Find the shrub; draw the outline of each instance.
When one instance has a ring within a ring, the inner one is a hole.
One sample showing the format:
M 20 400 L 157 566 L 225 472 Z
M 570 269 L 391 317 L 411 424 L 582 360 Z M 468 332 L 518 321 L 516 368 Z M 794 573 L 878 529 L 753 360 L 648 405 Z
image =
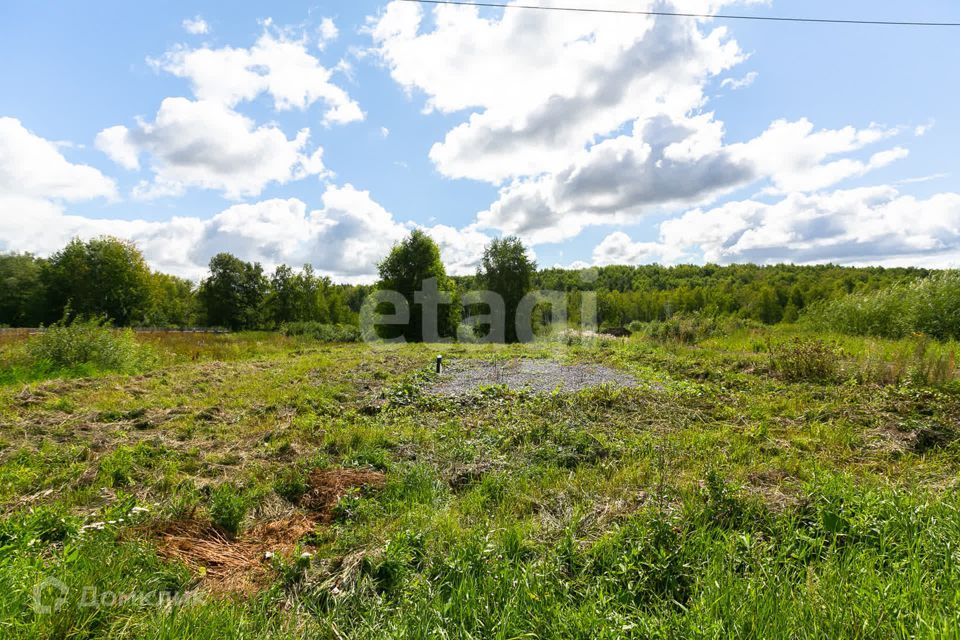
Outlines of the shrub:
M 151 358 L 151 353 L 147 347 L 138 343 L 133 332 L 129 329 L 115 330 L 106 325 L 105 320 L 89 319 L 58 323 L 31 337 L 27 342 L 26 350 L 32 365 L 39 368 L 58 370 L 91 367 L 98 370 L 128 372 L 136 370 L 146 365 Z
M 718 321 L 714 318 L 697 314 L 690 315 L 682 314 L 677 314 L 666 320 L 651 322 L 646 326 L 646 335 L 659 342 L 673 342 L 683 344 L 695 344 L 713 335 L 718 331 L 719 325 Z
M 836 344 L 817 339 L 794 338 L 791 342 L 772 345 L 769 350 L 771 370 L 785 380 L 793 382 L 807 381 L 812 382 L 827 382 L 834 381 L 840 376 L 840 362 L 844 354 Z
M 212 521 L 217 528 L 231 536 L 235 536 L 239 534 L 242 528 L 242 524 L 247 512 L 248 504 L 246 497 L 240 490 L 230 484 L 221 484 L 211 493 L 209 512 Z
M 896 285 L 867 295 L 852 295 L 832 301 L 812 305 L 804 314 L 804 319 L 816 327 L 854 335 L 866 335 L 889 338 L 902 338 L 914 333 L 926 334 L 938 339 L 960 339 L 960 271 L 947 271 L 913 283 Z
M 327 324 L 315 322 L 293 322 L 282 324 L 280 331 L 287 336 L 305 336 L 321 342 L 358 342 L 360 338 L 360 330 L 356 326 L 344 324 Z

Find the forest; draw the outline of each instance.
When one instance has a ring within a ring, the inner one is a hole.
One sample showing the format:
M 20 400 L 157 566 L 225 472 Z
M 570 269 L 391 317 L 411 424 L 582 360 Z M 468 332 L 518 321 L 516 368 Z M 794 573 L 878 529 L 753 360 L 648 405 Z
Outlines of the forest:
M 168 328 L 221 327 L 233 330 L 277 329 L 289 323 L 355 324 L 364 299 L 375 285 L 343 285 L 315 272 L 310 265 L 280 265 L 268 274 L 260 264 L 248 262 L 225 252 L 211 258 L 208 273 L 199 283 L 152 270 L 135 244 L 104 236 L 84 241 L 76 239 L 47 259 L 27 254 L 0 254 L 0 327 L 35 327 L 58 322 L 67 315 L 106 318 L 116 326 Z M 577 292 L 597 291 L 599 322 L 603 327 L 622 327 L 634 322 L 664 321 L 678 314 L 697 314 L 714 318 L 737 318 L 769 324 L 796 322 L 807 308 L 843 299 L 850 294 L 869 294 L 922 281 L 934 272 L 917 268 L 858 268 L 829 265 L 803 266 L 788 264 L 764 266 L 741 264 L 725 266 L 708 264 L 668 266 L 655 265 L 598 267 L 586 274 L 581 270 L 553 268 L 533 270 L 525 286 L 531 290 L 560 290 L 571 294 L 571 319 L 577 321 Z M 484 287 L 483 273 L 447 278 L 441 263 L 436 270 L 457 299 L 463 292 Z

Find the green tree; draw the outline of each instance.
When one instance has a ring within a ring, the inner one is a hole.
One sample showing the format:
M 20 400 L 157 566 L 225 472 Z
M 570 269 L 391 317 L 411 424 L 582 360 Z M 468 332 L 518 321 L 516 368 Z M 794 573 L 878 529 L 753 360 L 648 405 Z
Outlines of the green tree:
M 44 261 L 29 254 L 0 255 L 0 325 L 19 327 L 33 327 L 43 322 L 46 295 L 42 276 Z
M 439 291 L 448 293 L 456 289 L 453 281 L 447 277 L 438 246 L 426 233 L 418 229 L 393 248 L 390 253 L 378 266 L 380 278 L 377 289 L 399 292 L 406 299 L 410 307 L 410 322 L 405 326 L 381 327 L 382 337 L 393 338 L 401 335 L 409 342 L 422 342 L 425 338 L 430 339 L 431 335 L 424 335 L 423 306 L 416 301 L 415 293 L 423 290 L 425 281 L 435 279 Z M 453 299 L 447 304 L 439 305 L 437 309 L 437 328 L 441 337 L 453 337 L 459 320 L 458 307 Z M 426 309 L 427 314 L 435 313 L 432 309 Z
M 223 326 L 234 330 L 259 328 L 262 322 L 263 305 L 268 289 L 269 284 L 259 263 L 251 263 L 243 261 L 228 253 L 220 253 L 213 257 L 208 265 L 210 273 L 200 286 L 199 297 L 206 314 L 208 324 L 215 326 Z
M 516 321 L 516 313 L 520 302 L 531 289 L 536 266 L 529 256 L 525 247 L 517 237 L 509 236 L 503 238 L 495 239 L 485 248 L 477 278 L 478 285 L 500 295 L 505 302 L 506 318 L 506 342 L 517 342 Z
M 784 310 L 779 301 L 775 290 L 769 286 L 765 286 L 760 289 L 751 302 L 748 311 L 751 318 L 758 320 L 766 324 L 774 324 L 779 322 L 782 318 L 784 314 Z
M 104 236 L 84 242 L 76 238 L 50 258 L 43 272 L 43 279 L 48 296 L 47 321 L 59 320 L 68 306 L 78 316 L 105 316 L 118 325 L 127 326 L 142 321 L 150 299 L 150 271 L 141 252 L 132 242 Z
M 198 320 L 198 302 L 195 288 L 192 282 L 186 279 L 162 273 L 151 273 L 150 278 L 150 298 L 144 321 L 147 326 L 162 327 L 186 327 L 196 325 Z

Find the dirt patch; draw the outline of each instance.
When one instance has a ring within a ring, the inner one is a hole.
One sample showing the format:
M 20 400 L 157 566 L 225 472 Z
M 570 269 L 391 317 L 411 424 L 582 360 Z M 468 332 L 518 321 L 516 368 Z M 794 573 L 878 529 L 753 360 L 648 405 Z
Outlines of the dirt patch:
M 271 565 L 274 557 L 290 558 L 303 538 L 315 530 L 318 525 L 329 523 L 337 501 L 351 489 L 382 488 L 385 476 L 380 472 L 346 469 L 331 469 L 312 472 L 309 481 L 310 489 L 299 504 L 309 513 L 298 513 L 256 525 L 235 539 L 226 536 L 208 521 L 192 518 L 167 523 L 149 530 L 148 534 L 156 540 L 158 551 L 162 557 L 183 562 L 201 576 L 200 586 L 212 593 L 225 594 L 252 595 L 265 588 L 273 581 L 274 575 Z
M 300 505 L 314 513 L 320 522 L 328 523 L 332 516 L 332 512 L 340 498 L 352 489 L 362 489 L 366 490 L 382 488 L 386 480 L 382 473 L 374 471 L 343 469 L 330 469 L 328 470 L 316 470 L 311 473 L 308 483 L 310 488 L 300 501 Z
M 958 430 L 943 423 L 931 422 L 920 426 L 906 427 L 899 425 L 894 425 L 872 430 L 867 435 L 866 448 L 891 453 L 901 453 L 910 452 L 922 455 L 934 450 L 946 447 L 958 439 Z
M 618 387 L 634 387 L 638 383 L 633 377 L 623 372 L 599 364 L 565 364 L 554 360 L 518 359 L 502 362 L 495 362 L 468 360 L 453 361 L 447 366 L 434 384 L 425 391 L 430 394 L 446 396 L 463 396 L 473 394 L 479 387 L 501 385 L 515 391 L 526 391 L 534 393 L 547 393 L 559 388 L 567 393 L 604 385 L 612 385 Z
M 271 556 L 290 557 L 299 541 L 317 526 L 312 518 L 302 515 L 296 515 L 256 526 L 235 540 L 225 537 L 210 523 L 194 520 L 172 522 L 156 532 L 158 551 L 162 557 L 181 561 L 201 574 L 201 585 L 210 592 L 251 595 L 268 585 L 272 578 Z
M 743 488 L 747 494 L 759 497 L 767 507 L 776 513 L 781 513 L 799 504 L 800 500 L 796 480 L 788 473 L 781 469 L 768 469 L 750 473 L 747 478 L 749 483 Z

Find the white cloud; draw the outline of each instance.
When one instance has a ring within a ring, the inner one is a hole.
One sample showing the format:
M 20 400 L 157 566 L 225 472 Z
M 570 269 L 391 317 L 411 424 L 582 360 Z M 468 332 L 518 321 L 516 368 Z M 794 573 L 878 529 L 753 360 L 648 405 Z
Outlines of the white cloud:
M 390 129 L 386 127 L 381 127 L 380 130 L 381 135 L 384 139 L 390 136 Z
M 325 48 L 326 44 L 337 39 L 339 35 L 339 30 L 332 18 L 324 17 L 318 29 L 319 40 L 318 47 L 321 49 Z
M 504 11 L 501 18 L 486 18 L 474 7 L 440 6 L 434 10 L 435 26 L 426 31 L 421 7 L 393 1 L 369 28 L 379 55 L 397 83 L 409 91 L 422 91 L 427 97 L 426 110 L 453 113 L 468 110 L 471 115 L 434 146 L 429 155 L 443 175 L 500 183 L 512 177 L 537 175 L 562 169 L 569 155 L 620 129 L 625 123 L 666 115 L 677 118 L 702 105 L 704 79 L 728 69 L 743 58 L 739 49 L 722 27 L 702 34 L 696 21 L 645 18 L 613 19 L 609 15 L 587 14 L 574 18 L 562 12 Z M 609 8 L 651 8 L 653 3 L 634 0 L 615 0 Z
M 194 93 L 200 100 L 216 102 L 232 108 L 241 102 L 253 100 L 262 93 L 267 93 L 273 98 L 275 110 L 282 111 L 295 109 L 304 110 L 321 100 L 327 107 L 324 117 L 325 124 L 342 124 L 365 119 L 359 106 L 343 89 L 331 81 L 332 71 L 323 66 L 318 59 L 308 52 L 308 42 L 306 36 L 294 37 L 289 32 L 275 29 L 267 22 L 263 33 L 251 48 L 177 47 L 151 63 L 158 68 L 190 81 Z
M 778 120 L 771 124 L 763 134 L 745 143 L 730 145 L 730 151 L 735 157 L 752 162 L 761 173 L 770 177 L 775 192 L 810 191 L 827 188 L 847 178 L 858 177 L 906 156 L 907 150 L 900 148 L 889 149 L 876 154 L 866 162 L 849 158 L 831 159 L 838 155 L 855 152 L 897 134 L 898 130 L 872 125 L 864 130 L 848 126 L 841 129 L 815 131 L 812 123 L 804 118 L 796 121 Z
M 208 23 L 199 15 L 193 18 L 183 19 L 182 26 L 187 33 L 194 35 L 203 35 L 209 33 L 210 29 Z
M 256 126 L 252 120 L 216 102 L 191 100 L 184 98 L 168 98 L 163 101 L 153 122 L 140 121 L 132 130 L 119 125 L 102 131 L 97 137 L 97 146 L 126 168 L 136 168 L 140 153 L 149 154 L 155 176 L 152 183 L 143 184 L 138 190 L 139 196 L 178 195 L 188 187 L 222 190 L 228 199 L 258 195 L 270 183 L 282 184 L 311 175 L 325 176 L 321 147 L 308 153 L 309 129 L 303 129 L 291 140 L 275 125 Z
M 879 151 L 865 161 L 848 158 L 831 159 L 837 154 L 861 150 L 865 146 L 894 135 L 895 131 L 874 127 L 862 130 L 851 128 L 815 131 L 809 120 L 774 122 L 764 133 L 748 142 L 725 146 L 723 126 L 711 113 L 678 119 L 663 116 L 636 123 L 631 133 L 609 138 L 573 155 L 563 169 L 535 178 L 515 180 L 501 189 L 499 197 L 488 209 L 478 214 L 479 226 L 520 235 L 532 243 L 557 242 L 576 236 L 588 225 L 631 223 L 646 214 L 710 202 L 740 187 L 768 179 L 772 185 L 767 191 L 778 194 L 788 189 L 802 191 L 822 189 L 849 178 L 860 176 L 908 155 L 905 149 L 898 147 Z
M 0 117 L 0 196 L 7 196 L 74 201 L 85 200 L 100 197 L 112 198 L 116 196 L 116 186 L 113 180 L 105 176 L 94 167 L 69 162 L 60 151 L 61 144 L 55 143 L 38 136 L 25 128 L 17 118 Z
M 482 257 L 485 247 L 491 241 L 491 237 L 479 231 L 476 227 L 470 226 L 460 230 L 443 224 L 430 227 L 420 227 L 436 241 L 440 249 L 442 260 L 449 275 L 471 275 L 475 273 Z
M 311 262 L 319 272 L 342 282 L 370 282 L 375 280 L 377 264 L 416 224 L 398 221 L 366 192 L 348 185 L 328 187 L 322 197 L 320 209 L 311 210 L 299 198 L 275 199 L 232 206 L 206 220 L 195 217 L 177 217 L 161 222 L 141 220 L 97 219 L 67 214 L 59 203 L 41 198 L 0 194 L 0 210 L 17 212 L 17 216 L 0 216 L 0 251 L 28 251 L 45 256 L 61 248 L 73 237 L 87 238 L 107 234 L 135 241 L 153 268 L 192 279 L 202 278 L 211 257 L 220 252 L 230 252 L 245 260 L 261 262 L 268 271 L 281 263 L 296 266 Z M 489 237 L 473 229 L 457 230 L 447 225 L 422 228 L 437 241 L 449 273 L 473 273 Z
M 377 53 L 401 88 L 425 95 L 425 110 L 464 116 L 431 150 L 429 156 L 443 176 L 487 181 L 500 186 L 499 198 L 477 216 L 477 227 L 518 234 L 530 243 L 558 242 L 576 236 L 588 225 L 634 223 L 638 216 L 703 205 L 746 185 L 768 180 L 769 193 L 820 190 L 879 168 L 908 155 L 903 147 L 881 149 L 866 159 L 851 156 L 900 132 L 879 126 L 817 131 L 809 120 L 777 121 L 755 139 L 734 145 L 724 140 L 724 125 L 705 109 L 707 81 L 731 69 L 747 58 L 723 28 L 712 28 L 704 21 L 585 14 L 574 19 L 561 12 L 506 11 L 492 16 L 474 7 L 437 6 L 430 22 L 421 6 L 393 1 L 367 26 Z M 730 89 L 745 88 L 759 77 L 756 71 L 724 79 L 720 85 Z M 662 8 L 671 4 L 617 0 L 609 8 Z M 723 1 L 699 3 L 706 12 L 722 7 Z
M 846 264 L 904 264 L 912 262 L 943 266 L 957 265 L 960 254 L 960 193 L 942 193 L 923 200 L 901 194 L 893 187 L 872 187 L 813 194 L 793 193 L 772 204 L 753 200 L 731 202 L 710 210 L 695 210 L 663 223 L 660 228 L 660 243 L 676 251 L 699 251 L 708 262 L 834 262 Z
M 935 124 L 935 120 L 931 120 L 926 123 L 921 125 L 916 126 L 914 130 L 914 134 L 918 137 L 924 136 L 928 133 L 934 128 Z
M 753 84 L 759 76 L 759 72 L 752 71 L 740 78 L 726 78 L 721 81 L 720 88 L 727 88 L 734 91 L 749 87 Z
M 138 170 L 140 166 L 139 159 L 139 150 L 136 145 L 131 142 L 128 127 L 118 125 L 103 130 L 97 134 L 95 141 L 96 148 L 103 152 L 115 162 L 128 170 Z
M 677 123 L 664 116 L 636 124 L 633 133 L 605 140 L 575 155 L 569 165 L 555 173 L 528 180 L 518 180 L 503 188 L 497 201 L 477 217 L 480 226 L 520 235 L 533 243 L 556 242 L 575 236 L 587 225 L 630 222 L 647 211 L 668 205 L 688 204 L 705 201 L 756 178 L 755 169 L 748 161 L 734 158 L 721 146 L 722 126 L 708 114 Z
M 632 265 L 656 263 L 669 264 L 683 256 L 683 252 L 676 249 L 657 242 L 633 242 L 626 233 L 618 231 L 607 236 L 595 248 L 593 252 L 593 263 L 598 266 L 615 265 Z

